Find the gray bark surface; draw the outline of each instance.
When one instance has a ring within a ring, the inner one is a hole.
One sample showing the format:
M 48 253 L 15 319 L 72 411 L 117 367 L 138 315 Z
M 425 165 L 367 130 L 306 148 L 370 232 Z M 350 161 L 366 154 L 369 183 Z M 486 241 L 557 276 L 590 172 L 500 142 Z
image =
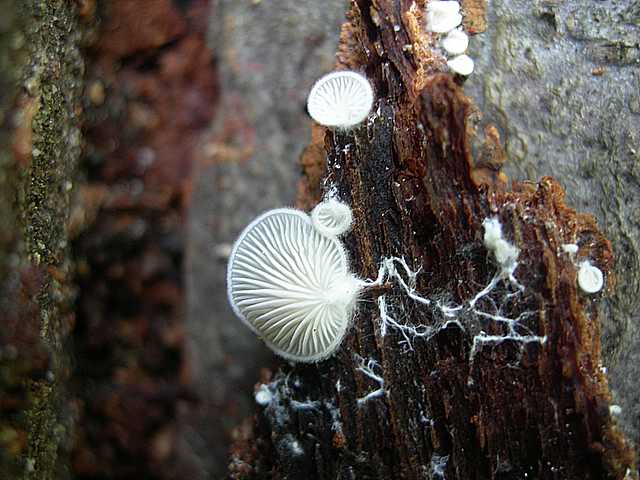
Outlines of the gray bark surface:
M 616 292 L 606 303 L 603 318 L 603 353 L 615 402 L 622 407 L 620 422 L 625 431 L 636 443 L 640 443 L 640 311 L 640 202 L 640 163 L 640 1 L 562 1 L 495 0 L 489 3 L 486 32 L 471 38 L 470 54 L 476 63 L 476 70 L 465 83 L 465 90 L 476 102 L 484 116 L 484 121 L 498 126 L 507 152 L 505 170 L 511 179 L 537 180 L 543 175 L 552 175 L 566 188 L 568 206 L 594 214 L 602 230 L 612 243 L 616 261 Z
M 200 400 L 199 409 L 185 416 L 182 431 L 183 448 L 194 466 L 193 478 L 204 478 L 208 475 L 221 475 L 226 469 L 231 430 L 253 411 L 252 391 L 260 369 L 273 363 L 273 355 L 233 315 L 227 303 L 225 272 L 230 245 L 242 229 L 260 212 L 280 206 L 293 206 L 300 170 L 298 163 L 303 147 L 309 143 L 311 122 L 305 112 L 306 95 L 314 81 L 321 75 L 333 69 L 340 25 L 343 21 L 346 4 L 343 0 L 322 1 L 322 9 L 314 2 L 283 1 L 273 2 L 239 2 L 235 0 L 216 0 L 212 4 L 210 44 L 218 59 L 221 93 L 216 124 L 212 128 L 211 141 L 205 149 L 210 154 L 195 169 L 188 233 L 186 276 L 187 284 L 187 344 L 193 383 Z

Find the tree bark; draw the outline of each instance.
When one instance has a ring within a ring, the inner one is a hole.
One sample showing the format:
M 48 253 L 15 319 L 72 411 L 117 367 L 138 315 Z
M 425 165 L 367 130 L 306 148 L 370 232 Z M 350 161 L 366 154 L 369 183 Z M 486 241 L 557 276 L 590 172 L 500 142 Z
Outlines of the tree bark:
M 399 273 L 378 289 L 363 292 L 349 335 L 333 358 L 315 365 L 284 365 L 272 376 L 264 375 L 262 388 L 271 398 L 256 414 L 255 424 L 242 426 L 232 452 L 231 478 L 283 478 L 612 479 L 636 478 L 635 454 L 610 413 L 611 399 L 600 348 L 601 302 L 613 290 L 613 255 L 609 241 L 601 234 L 592 216 L 575 212 L 564 203 L 564 192 L 557 182 L 548 176 L 536 183 L 514 182 L 510 189 L 501 169 L 505 159 L 497 129 L 486 124 L 483 138 L 475 138 L 481 115 L 461 89 L 461 80 L 448 73 L 423 26 L 426 2 L 353 0 L 348 23 L 343 27 L 337 66 L 365 72 L 378 95 L 368 121 L 351 131 L 332 131 L 315 126 L 314 141 L 302 157 L 305 170 L 300 206 L 308 208 L 320 200 L 319 171 L 324 171 L 324 188 L 333 187 L 353 209 L 356 225 L 345 241 L 354 271 L 363 278 L 376 278 L 382 260 L 391 258 Z M 483 221 L 498 218 L 506 238 L 520 250 L 513 279 L 500 274 L 501 267 L 483 241 Z M 575 279 L 580 264 L 588 260 L 601 269 L 607 282 L 604 291 L 591 296 L 579 290 Z M 565 244 L 578 244 L 577 254 L 566 253 Z
M 569 0 L 564 2 L 513 0 L 498 0 L 490 2 L 465 1 L 465 7 L 475 5 L 470 19 L 485 33 L 473 37 L 469 48 L 478 68 L 465 85 L 466 92 L 483 111 L 483 123 L 494 123 L 502 135 L 509 160 L 505 165 L 505 172 L 513 179 L 535 179 L 551 173 L 566 189 L 567 202 L 576 208 L 593 214 L 611 242 L 615 256 L 616 289 L 603 302 L 603 358 L 615 403 L 621 407 L 619 419 L 621 427 L 637 445 L 640 440 L 640 385 L 634 380 L 640 376 L 640 296 L 640 248 L 637 241 L 640 235 L 640 226 L 636 218 L 639 189 L 638 153 L 640 149 L 640 74 L 636 61 L 640 56 L 637 39 L 640 35 L 638 1 L 590 3 Z
M 80 39 L 77 13 L 72 3 L 63 0 L 18 2 L 9 0 L 0 3 L 0 167 L 0 477 L 27 479 L 68 479 L 67 455 L 70 449 L 72 418 L 67 395 L 70 361 L 66 340 L 73 324 L 71 266 L 68 244 L 69 209 L 80 149 L 79 123 L 81 80 L 84 66 L 79 47 Z

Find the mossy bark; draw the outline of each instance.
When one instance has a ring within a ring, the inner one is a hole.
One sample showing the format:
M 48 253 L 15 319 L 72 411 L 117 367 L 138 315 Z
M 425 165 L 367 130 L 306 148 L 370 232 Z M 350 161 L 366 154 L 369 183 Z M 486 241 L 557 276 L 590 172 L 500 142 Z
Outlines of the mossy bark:
M 0 472 L 3 478 L 48 479 L 67 477 L 67 463 L 64 457 L 70 439 L 72 423 L 64 388 L 71 366 L 64 344 L 73 321 L 70 299 L 72 295 L 67 227 L 80 146 L 79 118 L 81 113 L 80 98 L 84 66 L 80 50 L 80 35 L 74 3 L 63 0 L 0 1 L 2 16 L 0 44 L 0 71 L 2 91 L 0 113 L 3 128 L 0 140 L 0 179 L 1 201 L 0 220 L 3 230 L 0 240 L 0 297 L 2 301 L 2 329 L 0 333 L 0 387 L 5 401 L 1 404 L 0 441 L 5 448 L 0 460 Z

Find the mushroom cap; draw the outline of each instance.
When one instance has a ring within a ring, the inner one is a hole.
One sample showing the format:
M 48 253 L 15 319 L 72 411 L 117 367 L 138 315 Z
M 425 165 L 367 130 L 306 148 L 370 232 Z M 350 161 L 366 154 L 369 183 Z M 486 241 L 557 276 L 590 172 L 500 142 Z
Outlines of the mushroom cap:
M 429 31 L 437 33 L 446 33 L 453 29 L 462 23 L 462 16 L 460 13 L 460 4 L 456 1 L 431 1 L 427 6 L 426 22 L 427 28 Z
M 351 71 L 337 71 L 324 76 L 315 83 L 308 96 L 307 105 L 310 116 L 318 123 L 326 127 L 349 128 L 362 122 L 368 115 L 372 107 L 374 98 L 373 90 L 368 80 L 361 74 Z
M 307 214 L 294 209 L 276 209 L 263 214 L 246 227 L 234 245 L 227 269 L 227 285 L 229 301 L 236 315 L 276 353 L 289 360 L 304 362 L 315 362 L 330 356 L 340 344 L 350 324 L 359 286 L 356 278 L 349 272 L 347 256 L 341 244 L 334 238 L 324 236 L 317 232 Z
M 599 292 L 604 287 L 604 276 L 602 271 L 588 261 L 584 261 L 580 265 L 577 276 L 578 284 L 581 289 L 585 292 L 591 294 Z
M 460 29 L 454 29 L 449 32 L 446 37 L 441 40 L 441 45 L 449 54 L 454 55 L 458 55 L 464 53 L 468 47 L 469 43 L 469 39 L 466 33 Z
M 460 5 L 459 1 L 455 0 L 433 0 L 428 3 L 426 7 L 427 11 L 435 11 L 449 13 L 458 13 L 460 9 Z
M 452 71 L 456 73 L 461 75 L 466 76 L 470 75 L 473 71 L 474 67 L 474 62 L 468 55 L 464 54 L 463 55 L 459 55 L 449 60 L 447 64 Z
M 312 210 L 311 215 L 312 222 L 317 231 L 323 235 L 331 237 L 336 237 L 346 232 L 350 229 L 353 219 L 351 208 L 346 204 L 341 202 L 334 198 L 330 198 L 320 203 Z

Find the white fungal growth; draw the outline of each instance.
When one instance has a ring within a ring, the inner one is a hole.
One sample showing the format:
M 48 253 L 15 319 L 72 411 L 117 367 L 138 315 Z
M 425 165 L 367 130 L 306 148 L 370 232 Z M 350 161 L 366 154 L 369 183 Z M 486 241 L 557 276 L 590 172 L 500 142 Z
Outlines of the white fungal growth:
M 622 408 L 618 405 L 614 405 L 616 404 L 612 405 L 609 408 L 610 415 L 615 416 L 620 416 L 622 413 Z
M 589 294 L 593 294 L 598 292 L 604 287 L 604 277 L 601 270 L 593 265 L 589 261 L 585 261 L 580 264 L 577 277 L 579 287 L 585 292 Z
M 385 295 L 381 295 L 377 300 L 380 316 L 381 326 L 380 333 L 383 338 L 386 334 L 388 328 L 392 328 L 400 332 L 404 340 L 400 343 L 404 343 L 409 351 L 413 351 L 412 339 L 423 338 L 429 339 L 434 335 L 435 331 L 432 327 L 421 325 L 416 326 L 411 324 L 401 324 L 393 317 L 389 314 Z
M 433 452 L 431 459 L 431 469 L 434 478 L 441 479 L 445 479 L 445 473 L 449 457 L 448 455 L 444 456 L 441 456 Z
M 315 83 L 310 92 L 307 102 L 308 111 L 312 118 L 321 125 L 347 129 L 361 123 L 368 115 L 372 107 L 374 98 L 373 90 L 368 80 L 361 74 L 351 71 L 337 71 L 324 76 Z
M 262 384 L 258 390 L 256 391 L 254 396 L 257 403 L 262 406 L 266 406 L 270 404 L 273 399 L 273 395 L 266 384 Z
M 302 446 L 298 440 L 291 434 L 287 434 L 281 439 L 279 443 L 282 449 L 290 454 L 294 457 L 299 457 L 304 455 L 304 450 Z
M 315 362 L 330 356 L 339 346 L 350 324 L 355 301 L 361 285 L 349 271 L 345 250 L 336 239 L 324 236 L 317 232 L 308 214 L 292 209 L 276 209 L 261 215 L 244 230 L 234 245 L 228 265 L 227 276 L 228 299 L 236 315 L 276 353 L 292 361 Z
M 484 244 L 486 248 L 492 252 L 502 271 L 508 274 L 512 274 L 517 266 L 517 259 L 520 251 L 515 246 L 504 239 L 502 230 L 502 226 L 497 217 L 493 218 L 488 218 L 483 221 L 484 233 Z
M 579 248 L 577 244 L 563 244 L 562 247 L 563 252 L 570 254 L 575 254 L 578 252 Z
M 357 370 L 363 373 L 364 375 L 373 380 L 379 385 L 379 388 L 369 393 L 363 397 L 357 400 L 358 405 L 360 406 L 372 399 L 380 397 L 385 394 L 384 383 L 385 383 L 383 377 L 375 373 L 375 369 L 381 368 L 378 362 L 373 359 L 366 361 L 362 357 L 355 355 L 354 357 L 359 363 Z
M 336 237 L 346 232 L 350 229 L 353 219 L 351 208 L 347 205 L 334 198 L 329 198 L 316 206 L 311 213 L 311 219 L 314 226 L 319 233 L 328 237 Z
M 452 30 L 441 40 L 441 44 L 448 54 L 457 55 L 463 54 L 467 50 L 469 43 L 469 38 L 465 32 L 460 28 Z
M 472 59 L 466 54 L 462 54 L 455 57 L 447 61 L 448 67 L 454 72 L 460 75 L 467 76 L 473 72 L 474 68 L 474 63 Z
M 462 23 L 462 16 L 460 13 L 460 4 L 456 1 L 430 1 L 427 6 L 427 13 L 426 17 L 427 23 L 427 29 L 432 32 L 439 33 L 445 33 L 452 30 Z
M 483 226 L 485 231 L 483 240 L 486 248 L 492 252 L 500 269 L 485 288 L 476 294 L 469 303 L 470 307 L 474 309 L 477 302 L 491 293 L 498 285 L 502 280 L 507 279 L 511 285 L 517 288 L 519 292 L 524 291 L 524 287 L 518 282 L 514 275 L 515 270 L 517 267 L 517 259 L 519 255 L 519 250 L 515 246 L 504 239 L 501 225 L 497 217 L 492 218 L 486 218 L 483 222 Z

